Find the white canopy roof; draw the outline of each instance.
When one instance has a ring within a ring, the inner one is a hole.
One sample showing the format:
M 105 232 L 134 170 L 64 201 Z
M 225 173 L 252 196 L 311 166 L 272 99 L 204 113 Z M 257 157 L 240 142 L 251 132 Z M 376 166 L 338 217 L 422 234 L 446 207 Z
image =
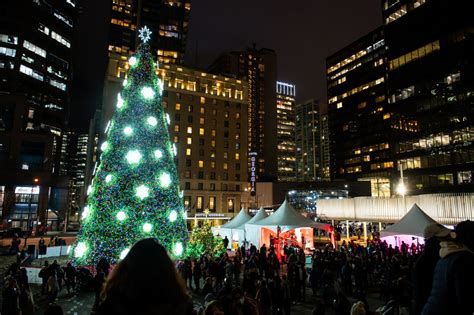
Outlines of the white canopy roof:
M 429 216 L 415 203 L 412 207 L 397 223 L 392 225 L 381 231 L 380 236 L 383 237 L 399 235 L 411 235 L 416 236 L 423 237 L 423 232 L 426 226 L 431 223 L 436 223 L 436 221 Z
M 310 227 L 322 229 L 329 229 L 329 224 L 319 223 L 307 218 L 298 212 L 285 200 L 277 210 L 271 215 L 266 218 L 262 219 L 251 224 L 268 228 L 275 229 L 280 225 L 281 231 L 286 231 L 291 230 L 297 228 Z
M 221 231 L 223 229 L 239 229 L 244 230 L 244 224 L 248 222 L 251 218 L 249 214 L 247 214 L 243 207 L 237 216 L 236 216 L 230 221 L 220 227 Z
M 257 213 L 245 224 L 252 224 L 265 218 L 268 217 L 268 216 L 264 208 L 262 206 Z

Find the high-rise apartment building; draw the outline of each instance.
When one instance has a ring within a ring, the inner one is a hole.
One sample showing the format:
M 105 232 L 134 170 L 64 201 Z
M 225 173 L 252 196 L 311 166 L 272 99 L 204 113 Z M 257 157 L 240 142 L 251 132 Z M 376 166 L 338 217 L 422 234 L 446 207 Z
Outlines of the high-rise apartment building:
M 297 171 L 296 164 L 295 124 L 295 108 L 296 86 L 288 83 L 277 81 L 276 86 L 277 129 L 277 144 L 278 154 L 277 158 L 278 168 L 278 181 L 296 181 L 296 175 Z
M 386 51 L 383 28 L 381 27 L 368 34 L 336 53 L 327 58 L 327 82 L 330 153 L 330 170 L 332 179 L 342 178 L 348 180 L 366 180 L 371 182 L 373 196 L 390 196 L 390 176 L 394 167 L 393 148 L 390 144 L 390 124 L 387 123 L 391 115 L 387 112 L 385 49 Z
M 443 192 L 474 191 L 474 107 L 472 106 L 474 97 L 474 21 L 472 17 L 469 1 L 447 0 L 404 0 L 398 1 L 384 0 L 382 4 L 386 45 L 388 102 L 385 113 L 392 131 L 394 163 L 391 179 L 393 186 L 398 187 L 402 181 L 399 167 L 403 168 L 403 183 L 408 194 Z
M 72 42 L 76 18 L 75 0 L 46 0 L 22 1 L 7 0 L 0 2 L 0 98 L 0 208 L 3 225 L 29 230 L 48 225 L 58 224 L 55 218 L 62 215 L 67 197 L 67 183 L 60 177 L 60 165 L 61 143 L 66 117 L 71 78 Z
M 143 26 L 147 26 L 152 32 L 149 44 L 156 55 L 156 59 L 160 65 L 169 64 L 178 64 L 183 63 L 191 8 L 191 0 L 112 0 L 109 29 L 108 46 L 108 61 L 105 78 L 102 113 L 105 120 L 112 116 L 117 94 L 121 88 L 121 84 L 128 70 L 128 60 L 130 56 L 136 49 L 137 45 L 138 29 Z
M 320 125 L 320 114 L 319 101 L 311 99 L 304 102 L 296 104 L 295 109 L 295 132 L 296 154 L 296 159 L 297 181 L 316 181 L 321 179 L 321 173 L 320 150 L 321 146 L 320 141 L 321 134 Z
M 210 73 L 234 76 L 248 82 L 248 150 L 252 157 L 250 161 L 249 168 L 251 171 L 251 188 L 252 194 L 255 194 L 255 180 L 264 181 L 272 181 L 278 178 L 277 124 L 276 93 L 277 72 L 276 57 L 275 51 L 266 48 L 258 49 L 255 46 L 244 51 L 225 53 L 221 54 L 217 59 L 209 68 Z
M 197 70 L 175 65 L 164 65 L 159 71 L 159 77 L 163 80 L 165 88 L 163 92 L 162 103 L 170 118 L 170 125 L 169 130 L 171 138 L 177 149 L 177 166 L 181 188 L 184 192 L 184 204 L 188 212 L 188 219 L 194 217 L 200 217 L 208 211 L 211 218 L 233 217 L 245 203 L 250 201 L 245 197 L 248 183 L 247 154 L 247 135 L 248 131 L 247 112 L 247 83 L 237 79 L 215 75 Z

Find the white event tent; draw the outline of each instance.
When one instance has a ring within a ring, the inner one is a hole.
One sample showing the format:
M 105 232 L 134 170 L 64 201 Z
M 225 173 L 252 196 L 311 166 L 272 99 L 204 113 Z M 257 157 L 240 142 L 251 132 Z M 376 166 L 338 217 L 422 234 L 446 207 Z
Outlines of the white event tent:
M 285 200 L 273 214 L 263 219 L 245 224 L 246 236 L 247 241 L 259 247 L 266 243 L 267 247 L 270 243 L 270 236 L 276 236 L 278 228 L 279 226 L 282 233 L 294 230 L 297 237 L 299 236 L 299 241 L 300 243 L 303 236 L 306 241 L 312 248 L 313 236 L 313 228 L 323 229 L 329 231 L 330 229 L 330 225 L 316 222 L 304 216 L 298 212 Z
M 245 233 L 245 237 L 249 244 L 254 240 L 259 239 L 260 235 L 260 228 L 258 225 L 254 225 L 259 221 L 262 220 L 268 217 L 268 215 L 263 207 L 261 207 L 254 217 L 251 218 L 248 222 L 244 224 Z M 255 243 L 252 244 L 256 245 Z
M 229 244 L 231 245 L 233 241 L 237 242 L 240 244 L 242 243 L 245 237 L 245 233 L 244 226 L 251 218 L 249 214 L 248 215 L 243 207 L 238 214 L 231 220 L 225 224 L 219 227 L 213 227 L 212 230 L 215 235 L 220 235 L 223 239 L 226 235 L 229 240 Z
M 423 232 L 426 226 L 432 223 L 436 223 L 437 222 L 428 215 L 415 203 L 409 211 L 396 223 L 388 227 L 384 230 L 380 232 L 380 237 L 393 245 L 399 246 L 402 240 L 409 245 L 413 241 L 412 237 L 421 238 L 421 242 L 423 242 Z M 393 238 L 396 242 L 391 242 Z M 420 239 L 417 240 L 420 242 Z

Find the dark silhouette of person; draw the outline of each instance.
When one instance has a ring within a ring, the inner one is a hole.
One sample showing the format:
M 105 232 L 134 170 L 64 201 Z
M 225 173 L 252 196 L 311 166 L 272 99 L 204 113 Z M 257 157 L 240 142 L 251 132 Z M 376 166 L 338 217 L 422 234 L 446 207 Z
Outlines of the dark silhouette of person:
M 225 238 L 223 240 L 224 248 L 227 249 L 229 244 L 229 240 L 227 236 L 225 236 Z
M 192 300 L 187 294 L 183 280 L 176 271 L 174 264 L 168 255 L 165 248 L 155 239 L 150 238 L 137 241 L 127 255 L 114 269 L 105 284 L 102 293 L 102 301 L 97 310 L 98 315 L 153 314 L 175 314 L 179 315 L 192 314 L 193 310 Z
M 474 301 L 472 291 L 472 285 L 474 282 L 474 252 L 474 222 L 468 220 L 458 224 L 452 234 L 452 241 L 440 242 L 440 255 L 441 259 L 437 262 L 434 273 L 433 283 L 431 293 L 422 311 L 421 315 L 444 314 L 474 314 Z

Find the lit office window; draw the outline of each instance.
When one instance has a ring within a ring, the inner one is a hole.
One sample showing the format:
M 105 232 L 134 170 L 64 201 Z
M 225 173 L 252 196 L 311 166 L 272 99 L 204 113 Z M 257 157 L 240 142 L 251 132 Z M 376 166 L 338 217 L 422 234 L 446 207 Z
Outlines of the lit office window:
M 16 53 L 16 49 L 13 49 L 4 47 L 0 47 L 0 55 L 5 55 L 9 57 L 15 57 Z
M 39 31 L 45 34 L 45 35 L 49 36 L 50 33 L 50 29 L 48 27 L 41 23 L 39 23 L 38 30 Z
M 51 37 L 63 45 L 69 48 L 71 47 L 71 45 L 70 41 L 65 38 L 59 34 L 53 31 L 51 31 Z
M 43 57 L 46 57 L 46 50 L 43 49 L 35 45 L 30 42 L 25 40 L 23 43 L 23 47 Z
M 192 134 L 192 127 L 190 126 L 187 127 L 187 132 L 188 134 Z
M 40 73 L 26 66 L 22 65 L 20 65 L 20 69 L 19 70 L 20 72 L 25 74 L 38 80 L 43 81 L 44 81 L 44 76 Z

